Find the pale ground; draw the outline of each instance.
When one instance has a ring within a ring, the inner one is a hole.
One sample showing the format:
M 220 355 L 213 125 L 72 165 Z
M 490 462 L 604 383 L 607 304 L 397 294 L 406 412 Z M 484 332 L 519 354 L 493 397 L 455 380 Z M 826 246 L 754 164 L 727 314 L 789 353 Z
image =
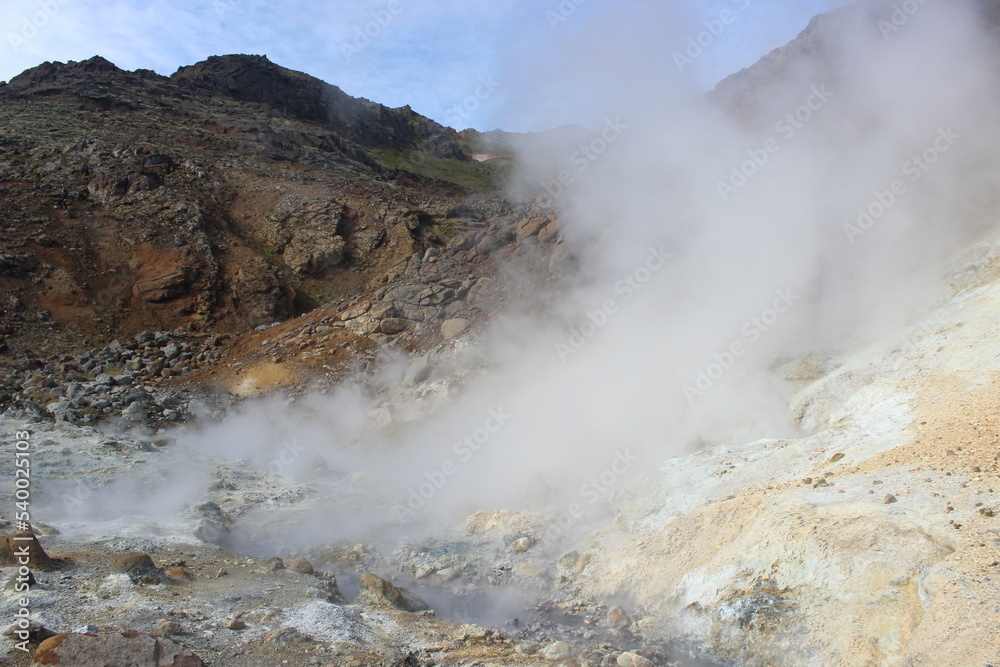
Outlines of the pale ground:
M 1000 434 L 1000 284 L 994 283 L 995 251 L 986 246 L 972 272 L 983 282 L 966 286 L 949 303 L 917 323 L 897 340 L 869 348 L 800 393 L 791 408 L 815 434 L 802 440 L 768 441 L 713 449 L 666 463 L 620 503 L 617 524 L 595 536 L 600 540 L 584 589 L 600 598 L 626 597 L 645 614 L 641 625 L 647 634 L 680 635 L 708 644 L 740 665 L 1000 665 L 1000 516 L 998 461 Z

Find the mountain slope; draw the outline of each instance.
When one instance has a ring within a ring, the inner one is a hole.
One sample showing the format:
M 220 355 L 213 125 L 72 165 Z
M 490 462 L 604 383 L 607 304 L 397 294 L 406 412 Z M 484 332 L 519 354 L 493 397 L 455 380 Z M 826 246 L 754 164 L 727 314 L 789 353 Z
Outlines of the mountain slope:
M 80 335 L 99 341 L 149 328 L 241 331 L 306 311 L 332 298 L 354 294 L 410 256 L 443 242 L 435 229 L 461 230 L 465 200 L 476 191 L 492 197 L 493 170 L 466 157 L 456 133 L 410 111 L 353 99 L 335 87 L 254 56 L 224 56 L 184 68 L 169 78 L 147 71 L 125 72 L 99 56 L 80 63 L 45 63 L 0 86 L 0 186 L 3 190 L 0 248 L 6 263 L 0 281 L 7 297 L 1 326 L 12 347 L 24 336 L 61 336 L 65 344 Z

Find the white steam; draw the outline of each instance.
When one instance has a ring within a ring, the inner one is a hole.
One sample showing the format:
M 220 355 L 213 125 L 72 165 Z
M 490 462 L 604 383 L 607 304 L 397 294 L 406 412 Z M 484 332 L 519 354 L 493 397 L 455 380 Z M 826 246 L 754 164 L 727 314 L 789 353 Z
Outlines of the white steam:
M 444 393 L 434 383 L 404 406 L 379 407 L 385 395 L 351 386 L 330 396 L 313 396 L 304 411 L 273 402 L 255 405 L 223 423 L 183 437 L 188 445 L 268 470 L 286 442 L 296 442 L 304 451 L 275 472 L 364 487 L 368 500 L 314 508 L 299 523 L 274 528 L 276 541 L 295 533 L 316 544 L 412 533 L 484 510 L 548 508 L 572 517 L 576 528 L 598 520 L 610 494 L 663 460 L 708 443 L 797 433 L 786 406 L 793 387 L 775 372 L 776 363 L 809 353 L 848 349 L 897 328 L 934 300 L 944 259 L 980 235 L 996 174 L 1000 115 L 991 75 L 995 62 L 971 8 L 962 2 L 927 3 L 888 36 L 879 21 L 891 18 L 891 6 L 838 11 L 811 50 L 796 54 L 774 79 L 751 81 L 752 106 L 724 96 L 702 97 L 671 56 L 700 24 L 666 7 L 645 13 L 593 5 L 541 47 L 512 54 L 504 86 L 514 112 L 587 127 L 540 137 L 520 158 L 517 192 L 556 196 L 566 247 L 580 263 L 566 271 L 560 296 L 539 314 L 515 305 L 495 322 L 467 363 L 487 359 L 491 369 Z M 434 489 L 402 523 L 392 511 L 423 486 Z M 374 423 L 388 409 L 397 413 L 388 432 Z M 523 273 L 511 295 L 527 292 Z M 402 372 L 397 365 L 387 384 L 394 386 Z

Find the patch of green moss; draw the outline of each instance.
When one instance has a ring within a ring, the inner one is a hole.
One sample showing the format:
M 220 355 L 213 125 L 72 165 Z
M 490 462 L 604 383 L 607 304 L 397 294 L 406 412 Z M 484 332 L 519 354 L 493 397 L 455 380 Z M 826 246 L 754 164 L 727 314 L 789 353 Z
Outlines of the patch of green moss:
M 456 185 L 470 191 L 485 191 L 494 190 L 498 187 L 497 172 L 493 165 L 472 161 L 463 161 L 450 158 L 443 158 L 417 150 L 403 150 L 386 148 L 374 151 L 375 156 L 386 169 L 406 171 L 425 178 L 437 180 Z

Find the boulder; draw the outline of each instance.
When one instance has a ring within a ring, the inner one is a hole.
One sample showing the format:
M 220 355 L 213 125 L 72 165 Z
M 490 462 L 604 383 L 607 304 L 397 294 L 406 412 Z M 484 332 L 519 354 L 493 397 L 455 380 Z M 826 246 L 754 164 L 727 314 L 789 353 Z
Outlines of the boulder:
M 122 411 L 122 418 L 131 422 L 142 422 L 147 418 L 147 414 L 141 403 L 137 401 L 135 401 Z
M 458 318 L 447 320 L 441 324 L 441 335 L 446 339 L 451 339 L 459 336 L 466 331 L 471 324 L 469 320 Z
M 288 569 L 293 572 L 297 573 L 310 575 L 315 573 L 315 568 L 306 558 L 296 558 L 289 564 Z
M 424 611 L 430 608 L 426 602 L 406 589 L 395 585 L 388 581 L 370 573 L 363 573 L 361 577 L 361 584 L 357 602 L 378 607 L 392 607 L 403 611 L 412 612 Z
M 638 654 L 630 652 L 625 652 L 618 657 L 616 663 L 620 667 L 654 667 L 654 663 L 650 660 Z
M 389 318 L 382 320 L 380 327 L 381 333 L 392 336 L 402 333 L 408 329 L 410 325 L 410 321 L 400 318 Z
M 14 566 L 21 565 L 20 558 L 26 545 L 27 547 L 29 568 L 43 570 L 51 570 L 55 568 L 55 561 L 48 556 L 42 547 L 34 533 L 29 530 L 16 534 L 18 535 L 0 537 L 0 567 Z
M 116 667 L 203 667 L 207 664 L 194 653 L 173 641 L 164 637 L 158 638 L 134 631 L 126 631 L 119 633 L 84 634 L 60 634 L 43 641 L 35 652 L 33 665 L 70 665 L 89 666 L 112 665 Z
M 199 525 L 194 534 L 199 539 L 205 542 L 222 546 L 227 539 L 234 523 L 232 519 L 214 502 L 208 502 L 194 508 L 201 520 Z
M 558 641 L 550 644 L 543 649 L 541 653 L 546 660 L 553 661 L 561 661 L 566 660 L 570 657 L 572 652 L 569 644 L 562 641 Z
M 149 555 L 139 552 L 126 552 L 115 557 L 111 566 L 112 573 L 127 574 L 133 583 L 164 583 L 167 577 L 162 569 L 156 567 L 155 563 Z

